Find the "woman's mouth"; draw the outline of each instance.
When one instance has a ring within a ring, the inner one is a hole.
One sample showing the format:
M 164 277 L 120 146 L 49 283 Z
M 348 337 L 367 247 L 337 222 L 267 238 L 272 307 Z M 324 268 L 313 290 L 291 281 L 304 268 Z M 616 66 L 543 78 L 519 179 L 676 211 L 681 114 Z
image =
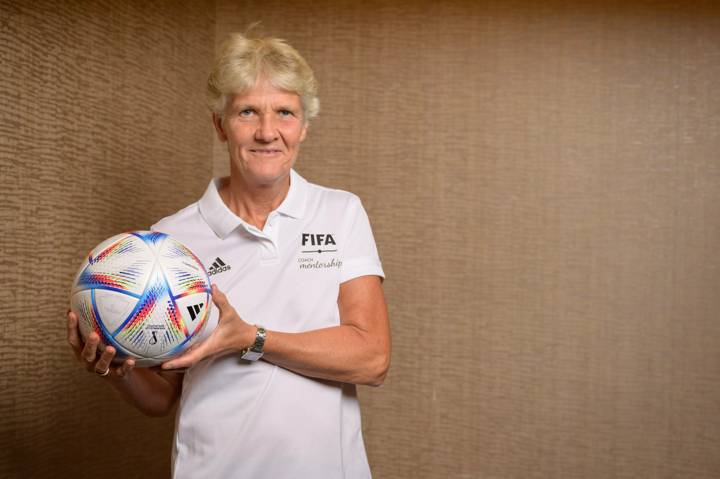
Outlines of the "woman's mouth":
M 264 156 L 271 156 L 276 155 L 282 153 L 282 151 L 278 149 L 251 149 L 250 152 L 257 155 Z

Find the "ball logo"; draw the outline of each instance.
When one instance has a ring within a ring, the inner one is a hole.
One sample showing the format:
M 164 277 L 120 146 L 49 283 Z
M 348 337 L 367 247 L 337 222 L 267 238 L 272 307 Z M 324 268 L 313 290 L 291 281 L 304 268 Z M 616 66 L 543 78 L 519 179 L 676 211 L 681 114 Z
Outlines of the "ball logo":
M 201 303 L 193 305 L 187 307 L 187 309 L 190 315 L 192 321 L 194 321 L 198 316 L 204 305 Z

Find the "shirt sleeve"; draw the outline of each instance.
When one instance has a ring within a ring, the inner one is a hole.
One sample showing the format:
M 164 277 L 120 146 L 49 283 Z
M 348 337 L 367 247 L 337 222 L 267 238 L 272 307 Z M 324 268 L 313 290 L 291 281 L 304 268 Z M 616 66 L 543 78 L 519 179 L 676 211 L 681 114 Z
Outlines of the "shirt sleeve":
M 375 275 L 384 279 L 385 277 L 368 217 L 358 197 L 354 196 L 348 205 L 347 217 L 349 221 L 345 242 L 343 258 L 341 269 L 341 283 L 345 282 L 358 277 L 368 275 Z

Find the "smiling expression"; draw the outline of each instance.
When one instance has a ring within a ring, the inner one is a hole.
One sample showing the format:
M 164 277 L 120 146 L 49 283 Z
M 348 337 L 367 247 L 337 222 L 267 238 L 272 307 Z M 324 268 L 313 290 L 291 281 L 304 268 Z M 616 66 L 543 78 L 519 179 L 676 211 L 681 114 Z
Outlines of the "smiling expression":
M 220 141 L 226 142 L 231 162 L 231 172 L 240 176 L 246 184 L 254 186 L 273 186 L 286 179 L 296 160 L 301 144 L 304 140 L 307 132 L 307 122 L 304 121 L 300 98 L 297 94 L 275 87 L 268 80 L 260 79 L 252 88 L 241 94 L 236 94 L 230 97 L 225 107 L 222 119 L 214 114 L 214 123 Z

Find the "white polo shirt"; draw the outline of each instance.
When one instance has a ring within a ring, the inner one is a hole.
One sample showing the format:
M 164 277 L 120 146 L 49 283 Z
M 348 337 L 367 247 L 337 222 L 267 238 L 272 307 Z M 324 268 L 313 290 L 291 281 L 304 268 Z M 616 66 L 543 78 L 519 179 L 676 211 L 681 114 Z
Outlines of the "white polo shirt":
M 363 275 L 384 276 L 368 219 L 358 197 L 350 193 L 310 184 L 293 170 L 288 195 L 279 207 L 270 214 L 263 230 L 247 224 L 228 209 L 217 192 L 218 180 L 212 180 L 201 200 L 154 224 L 152 229 L 172 235 L 193 250 L 207 268 L 211 278 L 246 322 L 285 332 L 298 332 L 338 325 L 340 321 L 337 300 L 341 283 Z M 312 379 L 289 371 L 262 360 L 254 363 L 241 360 L 237 354 L 208 358 L 186 371 L 176 424 L 173 458 L 173 478 L 366 478 L 370 476 L 361 430 L 360 412 L 354 385 Z M 205 334 L 217 323 L 217 311 L 215 307 Z

